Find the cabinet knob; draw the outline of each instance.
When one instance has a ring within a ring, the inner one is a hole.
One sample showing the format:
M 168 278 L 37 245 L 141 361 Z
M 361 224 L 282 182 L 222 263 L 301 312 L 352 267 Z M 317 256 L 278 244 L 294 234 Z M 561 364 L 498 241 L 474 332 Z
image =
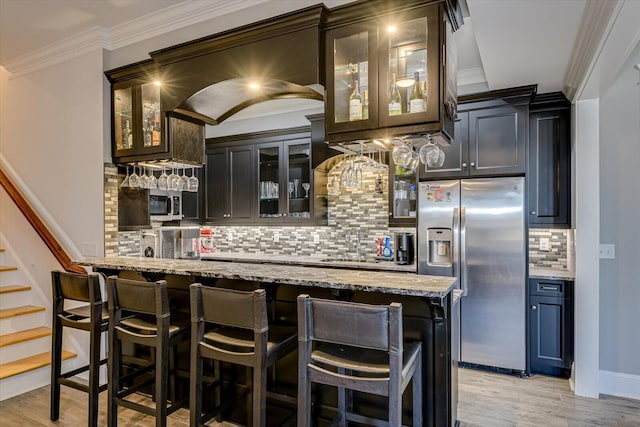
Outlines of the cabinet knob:
M 467 167 L 467 163 L 465 162 L 463 162 L 462 165 L 463 168 L 466 168 Z
M 390 217 L 393 216 L 393 212 L 390 211 L 389 214 Z
M 533 311 L 537 310 L 537 306 L 536 305 L 532 305 L 531 308 Z
M 530 214 L 532 215 L 536 215 L 536 211 L 531 211 Z
M 475 167 L 475 165 L 476 167 L 475 162 L 470 162 L 470 166 L 473 167 Z
M 287 213 L 282 214 L 283 217 L 286 217 L 287 215 Z

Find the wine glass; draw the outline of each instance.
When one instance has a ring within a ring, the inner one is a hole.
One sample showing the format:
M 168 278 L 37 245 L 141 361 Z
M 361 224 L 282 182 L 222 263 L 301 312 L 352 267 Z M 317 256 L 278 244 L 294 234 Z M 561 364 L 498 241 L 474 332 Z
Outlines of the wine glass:
M 130 180 L 129 172 L 129 168 L 127 165 L 126 170 L 126 175 L 120 185 L 121 188 L 125 188 L 130 186 L 129 178 Z
M 184 168 L 183 167 L 182 175 L 180 179 L 180 187 L 181 191 L 188 191 L 189 181 L 189 177 L 186 176 L 186 172 Z
M 302 186 L 305 191 L 305 198 L 307 198 L 309 197 L 309 193 L 310 185 L 309 183 L 302 183 Z
M 158 187 L 157 180 L 157 179 L 154 174 L 152 169 L 149 170 L 150 173 L 147 178 L 148 188 L 151 189 L 155 189 Z
M 194 167 L 193 169 L 192 167 L 192 175 L 188 180 L 188 191 L 192 192 L 196 192 L 198 191 L 199 181 L 197 177 L 195 177 Z
M 168 178 L 168 188 L 171 190 L 175 191 L 179 191 L 180 179 L 179 175 L 177 175 L 176 170 L 177 169 L 173 168 L 171 173 Z
M 136 169 L 134 164 L 133 166 L 133 172 L 129 178 L 129 181 L 130 187 L 139 188 L 140 183 L 140 179 L 139 175 L 136 174 Z
M 293 197 L 294 188 L 294 184 L 293 182 L 289 182 L 288 184 L 289 198 L 292 199 Z
M 165 169 L 163 169 L 161 175 L 158 179 L 157 184 L 159 189 L 164 190 L 168 190 L 168 176 Z
M 299 184 L 300 180 L 298 179 L 294 179 L 294 197 L 297 198 L 299 197 L 298 191 L 299 187 Z
M 140 176 L 139 183 L 140 188 L 147 189 L 145 188 L 149 188 L 148 183 L 148 177 L 146 173 L 146 167 L 144 167 Z

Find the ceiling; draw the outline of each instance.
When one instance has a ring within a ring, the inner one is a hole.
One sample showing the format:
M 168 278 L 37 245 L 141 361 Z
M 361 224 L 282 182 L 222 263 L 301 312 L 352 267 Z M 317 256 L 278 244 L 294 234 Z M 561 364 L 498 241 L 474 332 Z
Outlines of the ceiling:
M 466 0 L 463 9 L 466 15 L 465 24 L 455 35 L 458 51 L 460 93 L 504 88 L 535 83 L 539 84 L 538 93 L 562 90 L 566 72 L 587 0 Z M 98 29 L 108 37 L 126 26 L 159 15 L 183 14 L 198 7 L 217 7 L 216 12 L 220 15 L 245 8 L 264 8 L 266 12 L 271 6 L 295 10 L 308 4 L 297 0 L 36 0 L 0 0 L 0 63 L 11 72 L 8 64 L 70 41 L 81 34 Z M 324 0 L 329 8 L 352 0 Z M 198 21 L 190 19 L 189 25 Z

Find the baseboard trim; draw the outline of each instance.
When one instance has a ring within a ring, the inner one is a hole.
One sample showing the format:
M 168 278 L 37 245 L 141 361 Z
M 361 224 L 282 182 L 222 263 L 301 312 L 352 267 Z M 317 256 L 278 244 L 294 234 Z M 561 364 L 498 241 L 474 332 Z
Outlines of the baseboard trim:
M 635 375 L 610 371 L 600 370 L 600 393 L 610 395 L 640 400 L 640 375 Z

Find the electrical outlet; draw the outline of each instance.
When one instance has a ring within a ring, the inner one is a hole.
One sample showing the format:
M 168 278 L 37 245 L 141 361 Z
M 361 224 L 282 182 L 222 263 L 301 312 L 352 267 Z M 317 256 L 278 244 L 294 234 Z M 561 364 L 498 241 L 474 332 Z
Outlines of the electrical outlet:
M 319 234 L 313 234 L 313 243 L 315 244 L 319 244 L 320 242 L 320 238 Z
M 541 237 L 539 241 L 539 250 L 542 251 L 549 251 L 550 249 L 550 243 L 549 238 L 543 238 Z
M 604 259 L 615 259 L 615 245 L 613 244 L 600 244 L 599 249 L 599 258 Z
M 233 239 L 233 233 L 231 232 L 227 232 L 227 241 L 231 243 Z
M 278 234 L 277 232 L 273 234 L 273 242 L 275 243 L 279 243 L 280 237 L 279 232 Z

